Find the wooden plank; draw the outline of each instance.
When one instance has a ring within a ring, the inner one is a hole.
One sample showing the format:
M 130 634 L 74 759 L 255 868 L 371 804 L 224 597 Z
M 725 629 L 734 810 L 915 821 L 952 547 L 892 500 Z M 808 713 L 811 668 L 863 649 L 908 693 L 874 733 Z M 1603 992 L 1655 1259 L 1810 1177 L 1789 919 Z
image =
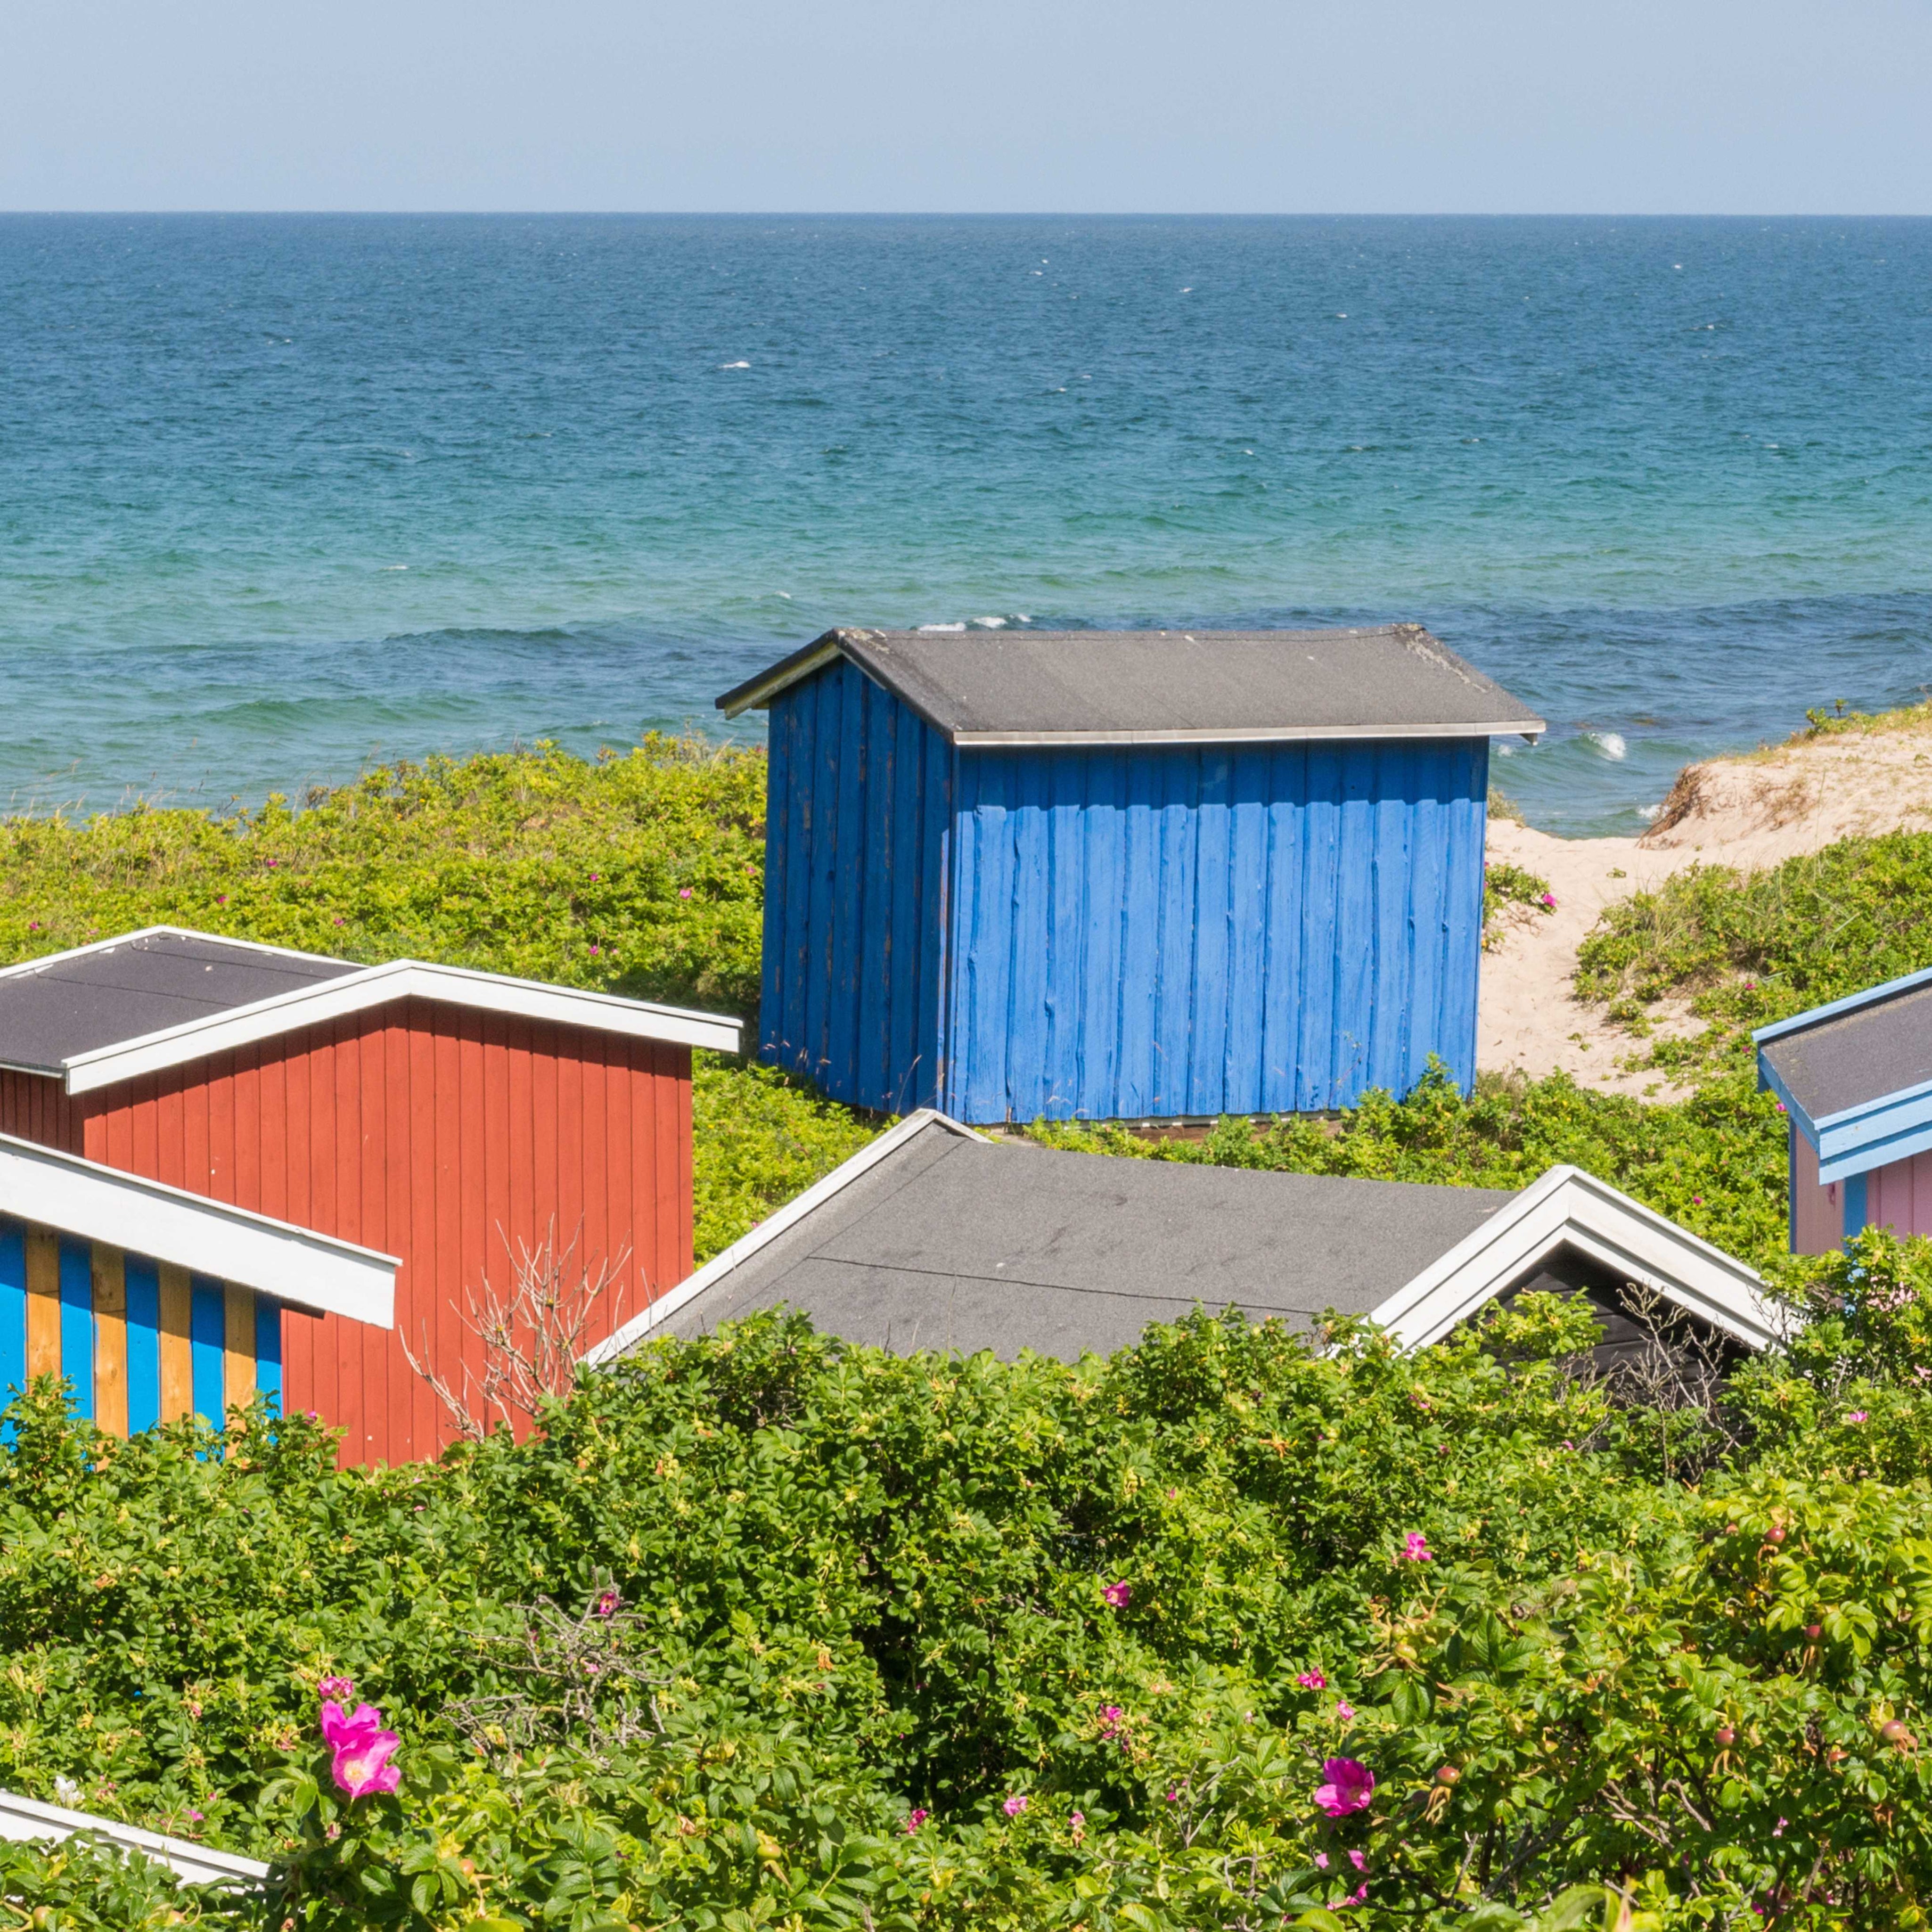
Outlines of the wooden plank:
M 1202 747 L 1196 754 L 1198 772 L 1193 852 L 1193 951 L 1186 982 L 1190 1023 L 1184 1102 L 1178 1111 L 1192 1115 L 1217 1115 L 1228 1109 L 1225 1075 L 1228 1039 L 1228 1004 L 1233 886 L 1233 753 L 1222 747 Z
M 926 764 L 922 722 L 908 707 L 894 701 L 891 710 L 892 791 L 890 812 L 891 854 L 887 878 L 888 963 L 884 1058 L 893 1095 L 893 1111 L 903 1113 L 921 1105 L 929 1090 L 931 1070 L 922 1064 L 921 986 L 923 925 L 938 910 L 926 897 L 931 887 L 924 874 L 929 843 L 923 794 Z
M 1010 754 L 1012 806 L 1006 818 L 1012 880 L 1006 899 L 1008 992 L 998 1037 L 1003 1073 L 999 1118 L 1029 1121 L 1045 1112 L 1049 1090 L 1044 1051 L 1048 1023 L 1047 962 L 1050 922 L 1050 851 L 1047 758 L 1036 751 Z
M 1120 1114 L 1119 1022 L 1122 998 L 1120 950 L 1126 896 L 1124 843 L 1126 796 L 1126 763 L 1120 750 L 1106 748 L 1082 754 L 1084 798 L 1081 824 L 1082 921 L 1078 1106 L 1088 1118 L 1106 1118 Z
M 769 1054 L 776 1064 L 797 1071 L 806 1065 L 808 992 L 814 953 L 811 921 L 817 858 L 812 844 L 818 824 L 814 788 L 818 781 L 817 727 L 822 678 L 814 677 L 783 700 L 783 796 L 775 790 L 781 781 L 775 766 L 768 797 L 768 819 L 776 808 L 785 826 L 783 869 L 776 883 L 767 876 L 767 937 L 774 946 L 772 970 L 782 976 L 772 1015 L 764 1024 L 778 1028 Z M 774 937 L 771 921 L 780 922 Z
M 1375 938 L 1374 978 L 1369 1025 L 1368 1083 L 1400 1095 L 1406 1093 L 1414 938 L 1409 924 L 1409 864 L 1417 761 L 1409 746 L 1398 741 L 1376 745 L 1372 754 L 1371 895 Z
M 283 1406 L 284 1391 L 282 1310 L 279 1304 L 265 1296 L 255 1297 L 255 1352 L 257 1393 L 272 1399 L 278 1409 Z
M 1084 750 L 1061 749 L 1045 760 L 1043 815 L 1046 848 L 1044 1000 L 1042 1032 L 1043 1088 L 1059 1114 L 1083 1110 L 1085 983 L 1084 958 L 1088 868 L 1086 775 L 1094 754 Z
M 856 1084 L 858 1012 L 861 997 L 860 973 L 861 941 L 868 914 L 864 896 L 864 862 L 868 806 L 865 711 L 868 680 L 854 666 L 838 667 L 842 691 L 836 769 L 836 866 L 831 889 L 824 1064 L 816 1077 L 828 1094 L 850 1105 L 874 1105 Z
M 1198 856 L 1199 777 L 1202 754 L 1193 747 L 1163 748 L 1152 754 L 1157 764 L 1154 796 L 1159 800 L 1157 876 L 1159 941 L 1153 967 L 1154 1085 L 1148 1103 L 1154 1114 L 1166 1115 L 1187 1112 L 1194 998 L 1194 958 L 1198 936 L 1196 890 Z
M 1429 1054 L 1442 1036 L 1444 976 L 1446 948 L 1443 864 L 1448 821 L 1441 795 L 1443 764 L 1438 748 L 1419 748 L 1413 760 L 1418 776 L 1411 802 L 1407 917 L 1411 937 L 1406 1034 L 1402 1058 L 1402 1088 L 1412 1088 L 1426 1072 Z
M 127 1291 L 124 1255 L 120 1249 L 96 1242 L 91 1249 L 92 1293 L 94 1336 L 94 1383 L 96 1425 L 105 1433 L 124 1439 L 129 1433 L 130 1413 Z
M 1442 1018 L 1438 1030 L 1438 1051 L 1466 1093 L 1472 1087 L 1476 1069 L 1478 980 L 1489 754 L 1487 740 L 1457 743 L 1450 754 L 1455 796 L 1448 812 L 1450 835 L 1444 842 L 1446 924 Z
M 810 682 L 815 700 L 812 777 L 811 870 L 808 883 L 808 953 L 803 964 L 803 1024 L 794 1049 L 794 1066 L 811 1078 L 822 1078 L 827 1066 L 830 1009 L 838 992 L 835 928 L 842 910 L 838 901 L 840 780 L 838 752 L 849 665 L 833 665 Z
M 159 1316 L 160 1419 L 164 1424 L 177 1421 L 194 1413 L 191 1283 L 186 1269 L 164 1262 L 158 1266 Z
M 920 956 L 921 1060 L 930 1073 L 921 1088 L 947 1112 L 957 1113 L 953 1046 L 960 1022 L 958 964 L 963 947 L 958 909 L 960 902 L 958 815 L 960 753 L 935 730 L 926 734 L 922 802 L 925 844 L 922 860 L 924 904 Z
M 225 1294 L 220 1282 L 198 1275 L 190 1276 L 190 1344 L 193 1412 L 218 1429 L 225 1424 Z
M 139 1435 L 160 1421 L 161 1412 L 159 1278 L 155 1264 L 138 1256 L 125 1256 L 123 1262 L 127 1366 L 127 1426 L 129 1436 Z
M 1332 1063 L 1337 1014 L 1338 974 L 1336 919 L 1343 752 L 1339 746 L 1324 743 L 1306 747 L 1308 776 L 1299 942 L 1300 971 L 1296 1111 L 1321 1111 L 1334 1105 Z
M 1264 990 L 1268 933 L 1265 926 L 1270 747 L 1245 747 L 1233 754 L 1228 801 L 1226 945 L 1218 1111 L 1252 1114 L 1262 1107 Z
M 247 1408 L 256 1394 L 256 1295 L 252 1288 L 224 1282 L 223 1391 L 225 1407 Z
M 52 1230 L 30 1226 L 26 1236 L 26 1372 L 30 1379 L 62 1373 L 58 1236 Z
M 83 1420 L 92 1420 L 94 1415 L 94 1336 L 92 1262 L 90 1244 L 64 1236 L 58 1242 L 61 1329 L 61 1366 L 70 1385 L 70 1400 L 74 1412 Z
M 27 1230 L 23 1224 L 11 1220 L 0 1221 L 0 1405 L 11 1400 L 15 1394 L 24 1390 L 27 1378 Z
M 1375 745 L 1350 743 L 1341 750 L 1342 790 L 1333 932 L 1336 970 L 1335 1028 L 1329 1067 L 1328 1107 L 1352 1106 L 1370 1083 L 1370 1052 L 1377 972 L 1373 877 Z
M 1306 826 L 1307 747 L 1296 744 L 1270 747 L 1268 757 L 1264 924 L 1265 930 L 1261 1046 L 1262 1083 L 1256 1103 L 1258 1111 L 1291 1112 L 1298 1106 L 1300 1039 L 1301 902 Z
M 1156 987 L 1160 915 L 1160 826 L 1156 790 L 1161 771 L 1155 754 L 1138 747 L 1124 754 L 1125 800 L 1122 831 L 1122 918 L 1118 996 L 1118 1107 L 1124 1118 L 1144 1116 L 1150 1111 L 1156 1089 L 1155 1057 Z
M 855 957 L 852 1090 L 869 1108 L 893 1112 L 896 1086 L 886 1054 L 891 999 L 891 897 L 889 880 L 895 855 L 893 698 L 868 679 L 861 685 L 861 769 L 856 802 L 861 844 L 853 881 L 859 890 L 850 928 Z
M 970 832 L 971 849 L 962 855 L 962 884 L 970 884 L 972 896 L 966 924 L 964 1028 L 953 1049 L 963 1059 L 962 1082 L 970 1121 L 998 1122 L 1008 1118 L 1006 1050 L 1010 1003 L 1014 854 L 1011 825 L 1015 760 L 1010 752 L 975 752 L 962 757 L 962 774 L 970 794 L 962 833 Z

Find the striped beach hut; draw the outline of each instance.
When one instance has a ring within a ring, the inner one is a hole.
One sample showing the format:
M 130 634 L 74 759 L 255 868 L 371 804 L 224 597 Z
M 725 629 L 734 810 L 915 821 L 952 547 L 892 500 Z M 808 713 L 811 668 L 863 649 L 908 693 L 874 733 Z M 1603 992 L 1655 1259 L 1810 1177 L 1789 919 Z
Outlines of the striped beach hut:
M 259 1395 L 282 1398 L 284 1321 L 334 1316 L 385 1330 L 392 1325 L 395 1258 L 8 1136 L 0 1136 L 0 1396 L 40 1376 L 65 1376 L 78 1414 L 121 1438 L 194 1414 L 219 1427 L 230 1408 L 245 1407 Z
M 1376 1086 L 1406 1093 L 1437 1055 L 1466 1087 L 1474 1076 L 1490 738 L 1540 733 L 1544 721 L 1417 625 L 1274 632 L 830 632 L 718 700 L 728 716 L 759 706 L 770 712 L 766 915 L 759 1053 L 850 1104 L 892 1113 L 932 1106 L 964 1120 L 1206 1117 L 1336 1108 Z
M 339 1304 L 297 1319 L 292 1294 L 260 1323 L 256 1360 L 278 1337 L 283 1400 L 343 1429 L 346 1461 L 395 1463 L 434 1454 L 452 1438 L 452 1425 L 408 1351 L 456 1387 L 485 1366 L 472 1312 L 487 1283 L 506 1289 L 522 1256 L 550 1246 L 570 1270 L 608 1281 L 584 1336 L 592 1342 L 692 1268 L 691 1070 L 694 1047 L 736 1050 L 736 1020 L 497 975 L 406 960 L 372 966 L 168 928 L 155 928 L 0 970 L 0 1130 L 98 1165 L 396 1260 L 393 1324 Z M 199 1332 L 239 1349 L 243 1318 L 210 1289 L 192 1304 Z M 64 1263 L 75 1346 L 80 1348 L 82 1264 Z M 152 1256 L 152 1244 L 130 1237 L 122 1246 Z M 212 1282 L 223 1270 L 189 1260 Z

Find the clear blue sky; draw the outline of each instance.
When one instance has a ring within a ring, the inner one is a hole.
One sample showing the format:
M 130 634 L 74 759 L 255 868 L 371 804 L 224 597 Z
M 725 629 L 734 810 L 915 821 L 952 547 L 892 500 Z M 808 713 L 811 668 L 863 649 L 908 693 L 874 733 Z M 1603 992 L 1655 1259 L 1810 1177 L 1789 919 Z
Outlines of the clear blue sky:
M 0 208 L 12 209 L 371 209 L 1932 212 L 1932 0 L 0 0 Z

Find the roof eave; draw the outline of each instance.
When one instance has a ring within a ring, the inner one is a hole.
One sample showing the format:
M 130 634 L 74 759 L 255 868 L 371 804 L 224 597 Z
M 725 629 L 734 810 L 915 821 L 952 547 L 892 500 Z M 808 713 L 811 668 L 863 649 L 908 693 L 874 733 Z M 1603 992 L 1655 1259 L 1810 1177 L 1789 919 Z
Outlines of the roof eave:
M 270 1038 L 300 1027 L 342 1017 L 409 997 L 679 1045 L 734 1053 L 740 1049 L 742 1023 L 730 1016 L 699 1012 L 460 968 L 404 959 L 332 978 L 295 991 L 70 1058 L 64 1064 L 67 1092 L 79 1094 Z
M 957 729 L 946 733 L 952 742 L 960 748 L 1046 746 L 1062 747 L 1311 742 L 1339 740 L 1388 741 L 1485 738 L 1517 735 L 1533 743 L 1547 728 L 1544 720 L 1532 718 L 1517 721 L 1405 724 L 1370 722 L 1336 724 L 1198 728 L 1145 730 L 1001 731 Z
M 826 632 L 758 675 L 727 692 L 715 700 L 716 706 L 729 719 L 748 710 L 766 707 L 772 698 L 792 685 L 808 678 L 843 653 L 842 632 L 836 629 Z

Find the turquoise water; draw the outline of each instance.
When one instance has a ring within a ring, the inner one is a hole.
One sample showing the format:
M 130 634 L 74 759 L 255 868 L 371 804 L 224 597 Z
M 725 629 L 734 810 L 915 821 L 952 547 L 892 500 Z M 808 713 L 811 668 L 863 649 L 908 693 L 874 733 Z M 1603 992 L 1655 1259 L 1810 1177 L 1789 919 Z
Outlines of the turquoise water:
M 1546 712 L 1555 729 L 1497 770 L 1534 821 L 1570 832 L 1635 827 L 1685 759 L 1788 732 L 1818 702 L 1892 703 L 1932 682 L 1932 221 L 1730 220 L 0 217 L 0 800 L 110 805 L 136 794 L 213 803 L 347 777 L 368 760 L 552 736 L 579 749 L 711 718 L 715 694 L 830 623 L 1207 626 L 1418 618 Z

